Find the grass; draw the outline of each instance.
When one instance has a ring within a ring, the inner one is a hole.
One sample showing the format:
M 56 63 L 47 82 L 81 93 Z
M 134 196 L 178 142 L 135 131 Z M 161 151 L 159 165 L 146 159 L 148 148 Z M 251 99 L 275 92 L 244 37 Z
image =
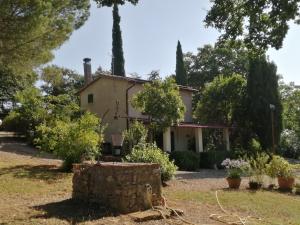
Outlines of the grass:
M 222 190 L 218 192 L 218 197 L 222 206 L 228 211 L 240 214 L 245 216 L 249 215 L 262 218 L 261 222 L 257 221 L 253 221 L 253 224 L 269 224 L 280 225 L 285 224 L 296 225 L 300 225 L 300 197 L 290 194 L 284 193 L 280 193 L 273 191 L 259 191 L 255 192 L 244 190 L 236 191 Z M 170 190 L 167 194 L 168 198 L 177 200 L 178 201 L 189 201 L 203 204 L 216 205 L 217 203 L 215 195 L 215 192 L 209 191 L 211 192 L 183 191 L 179 191 L 171 192 Z
M 31 157 L 0 152 L 0 224 L 48 224 L 52 225 L 57 224 L 75 224 L 79 223 L 98 224 L 116 224 L 108 221 L 102 216 L 107 214 L 104 209 L 94 205 L 82 205 L 71 200 L 72 184 L 72 173 L 63 173 L 59 171 L 57 162 L 49 161 Z M 300 197 L 285 193 L 265 191 L 249 192 L 251 191 L 234 191 L 222 190 L 218 192 L 220 201 L 225 209 L 243 215 L 255 215 L 263 218 L 263 221 L 257 224 L 281 224 L 300 225 Z M 209 215 L 206 210 L 206 206 L 210 206 L 214 210 L 220 212 L 219 208 L 217 204 L 214 191 L 186 191 L 168 188 L 164 190 L 168 200 L 179 204 L 182 209 L 187 210 L 191 208 L 193 204 L 199 205 L 207 219 Z M 196 212 L 199 212 L 199 208 L 195 208 Z

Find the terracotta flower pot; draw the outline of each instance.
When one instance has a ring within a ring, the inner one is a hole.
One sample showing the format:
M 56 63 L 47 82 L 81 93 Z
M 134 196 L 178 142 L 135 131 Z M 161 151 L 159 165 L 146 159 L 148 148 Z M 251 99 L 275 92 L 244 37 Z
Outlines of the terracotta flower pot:
M 241 182 L 241 178 L 228 178 L 230 177 L 226 178 L 227 182 L 228 182 L 229 188 L 236 189 L 238 189 L 240 186 Z
M 278 177 L 278 181 L 279 189 L 286 190 L 291 190 L 293 187 L 295 180 L 294 178 L 288 178 L 282 177 Z

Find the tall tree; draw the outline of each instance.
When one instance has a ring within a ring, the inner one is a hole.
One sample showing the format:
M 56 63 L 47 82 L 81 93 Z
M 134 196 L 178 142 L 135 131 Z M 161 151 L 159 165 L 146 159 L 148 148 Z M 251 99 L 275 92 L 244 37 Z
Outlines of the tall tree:
M 271 113 L 272 113 L 270 105 L 275 105 L 274 116 L 275 140 L 275 144 L 278 145 L 281 132 L 282 128 L 282 107 L 279 93 L 278 82 L 277 69 L 276 65 L 272 62 L 268 61 L 265 56 L 261 56 L 250 60 L 250 67 L 247 82 L 248 110 L 247 109 L 250 125 L 252 130 L 257 136 L 261 144 L 264 149 L 272 149 L 272 126 Z
M 263 53 L 268 47 L 272 47 L 278 49 L 282 47 L 283 40 L 288 32 L 289 26 L 289 21 L 295 21 L 299 24 L 299 4 L 300 0 L 270 0 L 266 1 L 260 0 L 214 0 L 212 7 L 208 13 L 205 20 L 207 26 L 211 26 L 216 28 L 221 31 L 224 31 L 220 38 L 221 41 L 229 39 L 233 40 L 242 39 L 244 40 L 248 48 Z
M 66 68 L 59 67 L 55 65 L 51 65 L 44 68 L 43 69 L 41 75 L 41 79 L 43 82 L 41 89 L 48 95 L 58 96 L 59 95 L 66 94 L 77 99 L 76 92 L 82 87 L 84 83 L 84 77 L 78 74 L 74 71 Z
M 61 46 L 70 36 L 73 31 L 83 25 L 89 15 L 89 0 L 54 0 L 50 1 L 46 0 L 0 0 L 0 6 L 0 63 L 14 69 L 19 69 L 19 71 L 30 70 L 35 67 L 50 61 L 53 57 L 52 50 Z
M 11 109 L 14 104 L 15 106 L 15 95 L 18 91 L 22 91 L 28 87 L 32 87 L 36 81 L 37 79 L 37 74 L 32 71 L 22 73 L 18 73 L 9 68 L 0 65 L 0 114 L 6 114 Z
M 119 5 L 123 5 L 127 2 L 131 3 L 131 4 L 135 5 L 137 4 L 139 0 L 95 0 L 95 1 L 98 5 L 100 7 L 106 6 L 110 7 L 114 5 L 115 4 Z
M 202 46 L 204 47 L 199 48 L 196 54 L 190 53 L 184 54 L 184 59 L 185 65 L 187 69 L 188 79 L 188 84 L 193 87 L 202 90 L 205 86 L 205 84 L 211 82 L 216 77 L 221 75 L 225 77 L 231 76 L 233 73 L 239 74 L 245 77 L 247 76 L 249 64 L 248 56 L 248 52 L 244 45 L 240 42 L 227 42 L 222 44 L 216 44 L 215 46 L 207 45 Z
M 123 54 L 122 37 L 120 26 L 120 18 L 119 14 L 118 5 L 114 3 L 113 10 L 113 20 L 112 39 L 112 61 L 111 66 L 112 66 L 111 70 L 113 75 L 123 76 L 127 76 L 125 74 L 125 70 L 124 66 L 125 62 Z
M 176 59 L 176 83 L 180 85 L 187 85 L 187 74 L 186 69 L 184 63 L 182 49 L 180 41 L 179 40 L 177 44 Z

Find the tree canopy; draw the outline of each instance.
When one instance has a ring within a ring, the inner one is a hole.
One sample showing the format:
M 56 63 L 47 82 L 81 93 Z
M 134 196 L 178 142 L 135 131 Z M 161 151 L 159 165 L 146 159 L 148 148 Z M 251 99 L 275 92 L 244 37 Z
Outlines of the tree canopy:
M 248 52 L 244 45 L 240 42 L 227 42 L 223 44 L 217 44 L 214 46 L 210 45 L 206 45 L 202 48 L 198 48 L 197 54 L 189 53 L 185 54 L 184 58 L 184 62 L 187 69 L 188 79 L 188 84 L 193 87 L 203 89 L 205 84 L 211 82 L 216 77 L 221 75 L 225 77 L 230 76 L 235 73 L 246 77 L 248 72 L 249 59 L 248 58 Z
M 205 19 L 206 26 L 216 27 L 219 31 L 223 31 L 223 33 L 220 37 L 220 41 L 227 40 L 234 40 L 243 39 L 249 49 L 258 50 L 263 53 L 270 47 L 277 49 L 281 48 L 284 39 L 288 31 L 289 27 L 288 22 L 294 20 L 299 23 L 297 16 L 299 16 L 299 4 L 300 0 L 254 0 L 215 0 Z
M 34 67 L 38 66 L 47 62 L 53 58 L 52 50 L 59 47 L 69 38 L 73 31 L 83 25 L 89 15 L 89 0 L 54 0 L 50 1 L 46 0 L 1 0 L 0 15 L 0 64 L 7 65 L 12 68 L 21 70 L 28 69 L 30 70 Z
M 207 124 L 221 124 L 230 126 L 233 125 L 237 125 L 244 119 L 244 111 L 246 95 L 246 79 L 241 76 L 242 75 L 234 74 L 232 76 L 226 77 L 221 76 L 215 77 L 213 81 L 207 85 L 205 89 L 202 93 L 200 100 L 197 105 L 195 112 L 195 116 L 197 120 L 201 123 Z
M 151 82 L 144 84 L 144 89 L 136 94 L 133 98 L 132 104 L 135 108 L 144 113 L 150 117 L 150 121 L 153 126 L 155 130 L 162 131 L 173 124 L 177 124 L 184 119 L 185 107 L 182 101 L 181 97 L 179 93 L 179 89 L 174 79 L 170 78 L 167 78 L 163 81 L 159 80 L 154 80 Z
M 41 88 L 47 95 L 51 95 L 56 96 L 63 94 L 67 94 L 70 96 L 75 96 L 77 91 L 82 87 L 84 83 L 84 77 L 78 74 L 74 71 L 66 68 L 59 67 L 55 65 L 51 65 L 44 68 L 43 68 L 40 79 L 44 82 L 41 86 Z
M 15 102 L 15 94 L 19 91 L 23 90 L 29 87 L 33 86 L 37 79 L 37 74 L 31 71 L 20 74 L 16 72 L 9 68 L 0 65 L 0 114 L 3 113 L 7 113 Z
M 110 7 L 114 5 L 115 4 L 119 5 L 123 5 L 127 2 L 132 4 L 135 5 L 137 4 L 139 0 L 95 0 L 95 1 L 98 5 L 100 7 L 106 6 Z

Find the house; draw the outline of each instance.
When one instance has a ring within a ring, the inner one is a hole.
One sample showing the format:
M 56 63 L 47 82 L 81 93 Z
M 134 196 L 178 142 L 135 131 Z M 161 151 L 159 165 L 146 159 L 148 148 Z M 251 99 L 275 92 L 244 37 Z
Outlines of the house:
M 91 60 L 88 58 L 84 58 L 84 68 L 85 84 L 83 88 L 78 92 L 80 96 L 80 103 L 81 109 L 91 111 L 101 118 L 103 123 L 108 125 L 104 134 L 106 143 L 111 143 L 112 135 L 122 133 L 125 129 L 129 128 L 130 124 L 133 120 L 139 120 L 146 121 L 148 117 L 140 112 L 134 109 L 130 103 L 132 98 L 135 94 L 143 89 L 143 84 L 150 81 L 140 79 L 125 77 L 110 75 L 100 75 L 93 80 L 91 72 Z M 179 85 L 180 94 L 185 105 L 186 109 L 183 122 L 168 128 L 161 136 L 157 138 L 157 144 L 167 152 L 187 150 L 191 148 L 198 152 L 203 152 L 202 129 L 205 128 L 215 128 L 224 130 L 224 139 L 226 142 L 227 149 L 229 150 L 229 128 L 222 126 L 214 126 L 202 125 L 193 123 L 192 110 L 192 97 L 196 90 L 190 87 Z

